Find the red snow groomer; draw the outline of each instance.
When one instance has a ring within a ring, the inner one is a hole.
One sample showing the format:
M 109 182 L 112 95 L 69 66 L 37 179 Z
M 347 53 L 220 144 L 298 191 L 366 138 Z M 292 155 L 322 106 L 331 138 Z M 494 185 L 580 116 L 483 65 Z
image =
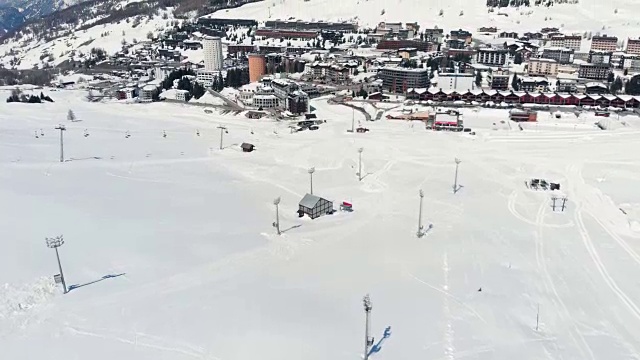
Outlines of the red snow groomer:
M 344 201 L 340 204 L 340 210 L 343 211 L 352 212 L 353 210 L 353 206 L 351 203 Z

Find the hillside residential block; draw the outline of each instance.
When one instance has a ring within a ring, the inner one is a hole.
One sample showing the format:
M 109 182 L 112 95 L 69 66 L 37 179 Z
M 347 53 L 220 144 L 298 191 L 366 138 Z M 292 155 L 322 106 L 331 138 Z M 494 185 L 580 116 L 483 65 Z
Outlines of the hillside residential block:
M 588 58 L 588 62 L 594 64 L 610 64 L 612 61 L 612 52 L 602 51 L 590 51 L 589 54 Z
M 611 51 L 613 52 L 617 50 L 617 46 L 618 38 L 605 35 L 601 36 L 596 36 L 592 37 L 592 41 L 590 50 L 594 50 Z
M 475 77 L 473 74 L 461 73 L 442 73 L 438 75 L 438 87 L 444 91 L 454 90 L 462 93 L 468 90 L 472 90 L 474 87 L 474 83 Z
M 529 59 L 528 66 L 528 74 L 532 76 L 557 76 L 558 72 L 558 62 L 552 59 L 537 58 Z
M 476 62 L 480 64 L 489 65 L 504 65 L 506 62 L 508 51 L 504 49 L 482 48 L 478 50 L 476 57 Z
M 573 61 L 574 50 L 565 48 L 545 48 L 542 53 L 540 57 L 547 59 L 552 59 L 561 64 L 569 64 Z
M 579 77 L 581 78 L 595 80 L 606 80 L 610 72 L 610 68 L 611 68 L 610 64 L 581 64 L 579 70 Z
M 626 51 L 627 54 L 640 55 L 640 39 L 633 39 L 629 38 L 627 42 L 627 46 Z
M 382 87 L 390 92 L 399 93 L 405 92 L 408 88 L 428 88 L 430 83 L 429 76 L 429 70 L 418 68 L 386 67 L 385 67 L 378 71 L 378 77 L 382 80 L 383 84 Z
M 551 47 L 561 47 L 571 49 L 576 51 L 580 51 L 582 41 L 582 37 L 577 35 L 575 36 L 567 36 L 563 35 L 561 36 L 553 36 L 550 41 Z

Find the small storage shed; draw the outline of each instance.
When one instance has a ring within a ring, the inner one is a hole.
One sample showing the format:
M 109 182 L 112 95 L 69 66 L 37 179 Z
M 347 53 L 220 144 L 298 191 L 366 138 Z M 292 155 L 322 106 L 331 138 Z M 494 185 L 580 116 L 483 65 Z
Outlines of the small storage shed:
M 247 143 L 242 143 L 241 146 L 243 152 L 251 152 L 255 150 L 255 146 L 253 144 Z
M 298 212 L 300 216 L 307 215 L 311 218 L 314 219 L 323 215 L 329 214 L 333 212 L 333 204 L 332 202 L 312 194 L 306 194 L 299 203 L 299 208 Z

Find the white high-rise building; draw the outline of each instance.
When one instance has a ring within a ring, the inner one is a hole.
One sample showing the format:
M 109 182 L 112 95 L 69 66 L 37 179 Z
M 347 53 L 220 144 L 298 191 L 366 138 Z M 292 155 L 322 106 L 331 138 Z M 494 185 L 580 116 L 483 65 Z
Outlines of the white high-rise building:
M 224 60 L 222 52 L 222 43 L 220 37 L 207 37 L 202 40 L 204 55 L 204 59 L 205 71 L 218 71 L 222 69 Z

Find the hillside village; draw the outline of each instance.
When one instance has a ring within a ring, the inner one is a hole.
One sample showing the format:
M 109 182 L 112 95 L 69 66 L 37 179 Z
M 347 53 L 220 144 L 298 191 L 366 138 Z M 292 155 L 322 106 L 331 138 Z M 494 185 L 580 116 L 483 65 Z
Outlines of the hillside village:
M 148 102 L 162 100 L 189 102 L 207 94 L 213 104 L 225 104 L 235 109 L 254 109 L 300 113 L 308 112 L 308 99 L 327 93 L 339 94 L 344 98 L 359 98 L 371 101 L 383 101 L 408 99 L 427 102 L 469 104 L 538 104 L 616 107 L 635 107 L 637 100 L 628 96 L 640 95 L 640 44 L 640 38 L 618 38 L 615 33 L 567 32 L 557 27 L 525 28 L 520 31 L 507 30 L 489 25 L 476 28 L 446 28 L 400 19 L 394 22 L 384 21 L 371 26 L 352 20 L 338 22 L 297 20 L 293 18 L 261 21 L 250 18 L 217 17 L 215 13 L 190 20 L 176 19 L 169 9 L 150 16 L 140 15 L 118 21 L 117 27 L 94 26 L 66 39 L 47 43 L 24 40 L 16 48 L 9 39 L 0 48 L 7 50 L 0 63 L 7 69 L 41 69 L 77 75 L 54 81 L 59 86 L 71 86 L 76 80 L 89 81 L 93 99 L 111 98 L 128 101 Z M 506 4 L 488 3 L 490 13 Z M 4 82 L 8 85 L 19 81 L 12 79 Z
M 76 78 L 96 80 L 89 83 L 92 89 L 119 100 L 147 102 L 165 99 L 185 102 L 203 95 L 202 87 L 217 95 L 223 90 L 236 109 L 255 109 L 299 114 L 308 112 L 308 99 L 327 93 L 339 94 L 346 98 L 360 98 L 375 101 L 406 99 L 436 103 L 512 105 L 519 104 L 562 105 L 637 108 L 640 87 L 640 39 L 620 39 L 612 34 L 566 34 L 555 28 L 542 28 L 520 33 L 489 27 L 474 29 L 457 29 L 425 28 L 414 22 L 381 22 L 374 28 L 363 28 L 352 22 L 315 22 L 275 20 L 260 23 L 252 19 L 229 19 L 210 16 L 191 22 L 175 21 L 173 27 L 159 34 L 148 33 L 147 38 L 130 44 L 123 41 L 121 50 L 111 54 L 96 47 L 84 58 L 75 57 L 62 63 L 57 67 L 76 73 Z M 58 86 L 71 86 L 73 81 L 58 81 Z M 179 83 L 176 73 L 188 79 Z

